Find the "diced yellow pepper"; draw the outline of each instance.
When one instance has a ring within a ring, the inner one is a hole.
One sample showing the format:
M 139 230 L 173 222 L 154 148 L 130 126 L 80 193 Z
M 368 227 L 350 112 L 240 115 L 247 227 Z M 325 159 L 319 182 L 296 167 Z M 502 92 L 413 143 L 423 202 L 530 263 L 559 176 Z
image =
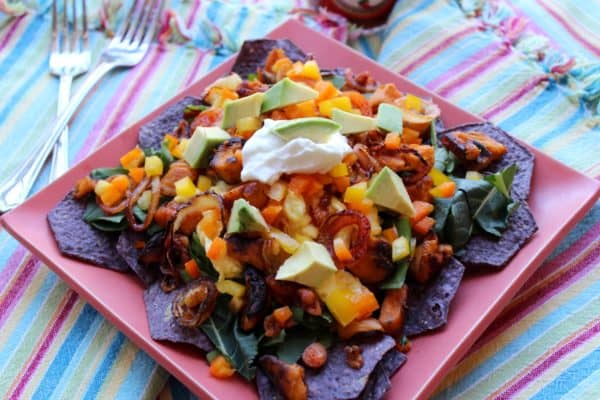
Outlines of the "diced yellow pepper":
M 160 157 L 156 156 L 150 156 L 145 159 L 145 164 L 144 166 L 146 175 L 150 177 L 157 176 L 161 176 L 163 172 L 163 163 Z
M 212 181 L 209 177 L 204 175 L 200 175 L 197 180 L 197 187 L 201 192 L 205 192 L 209 190 L 212 185 Z
M 421 111 L 422 107 L 422 100 L 418 97 L 414 95 L 410 94 L 407 94 L 405 98 L 405 107 L 416 111 Z
M 341 163 L 337 165 L 330 171 L 330 175 L 333 177 L 339 177 L 348 176 L 348 168 L 346 164 L 345 163 Z
M 345 270 L 338 270 L 323 282 L 316 290 L 322 301 L 324 301 L 329 310 L 337 321 L 343 326 L 347 325 L 355 319 L 361 319 L 368 316 L 379 307 L 378 303 L 374 295 L 371 291 L 361 284 L 360 280 Z
M 319 68 L 315 60 L 310 60 L 304 63 L 302 71 L 302 75 L 307 78 L 317 80 L 321 80 L 321 76 Z
M 95 187 L 94 186 L 94 191 L 96 195 L 101 196 L 105 192 L 111 187 L 111 185 L 108 181 L 104 180 L 99 180 L 98 182 L 97 180 Z
M 236 121 L 236 128 L 238 132 L 251 132 L 255 131 L 260 128 L 261 124 L 260 118 L 256 117 L 243 117 L 245 118 L 241 118 Z
M 344 197 L 343 199 L 345 203 L 359 203 L 365 198 L 365 194 L 367 190 L 367 182 L 363 181 L 348 187 L 344 193 Z
M 216 282 L 216 287 L 219 292 L 230 295 L 233 297 L 240 297 L 244 296 L 245 292 L 245 286 L 239 283 L 232 280 L 225 279 L 221 279 Z
M 171 152 L 174 157 L 178 159 L 182 159 L 189 142 L 189 138 L 181 138 L 178 143 Z
M 184 201 L 192 197 L 196 194 L 196 187 L 190 177 L 186 177 L 180 179 L 174 183 L 176 193 L 176 197 Z
M 350 98 L 345 96 L 341 96 L 343 97 L 338 97 L 322 101 L 318 103 L 319 109 L 320 114 L 326 117 L 331 118 L 333 109 L 337 108 L 347 112 L 351 112 L 352 106 Z
M 447 182 L 451 181 L 451 179 L 437 168 L 432 168 L 428 175 L 432 180 L 434 186 L 437 186 L 445 182 Z
M 407 238 L 403 236 L 396 238 L 392 243 L 392 261 L 399 261 L 407 257 L 410 253 L 410 244 Z

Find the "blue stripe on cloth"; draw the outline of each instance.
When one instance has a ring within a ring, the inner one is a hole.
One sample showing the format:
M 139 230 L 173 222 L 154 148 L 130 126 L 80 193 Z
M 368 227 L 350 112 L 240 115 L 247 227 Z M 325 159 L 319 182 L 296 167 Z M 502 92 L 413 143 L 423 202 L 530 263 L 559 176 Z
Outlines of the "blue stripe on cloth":
M 32 398 L 35 400 L 44 400 L 50 397 L 55 390 L 61 388 L 58 384 L 66 372 L 65 365 L 69 365 L 86 336 L 89 330 L 93 327 L 98 315 L 96 311 L 89 305 L 85 305 L 57 353 L 54 357 Z
M 6 76 L 9 71 L 14 67 L 20 66 L 19 60 L 35 40 L 42 34 L 46 35 L 48 31 L 44 25 L 42 17 L 39 16 L 34 18 L 20 36 L 18 40 L 8 55 L 0 64 L 0 76 Z
M 585 108 L 582 103 L 578 108 L 574 110 L 573 114 L 553 129 L 544 134 L 543 136 L 537 139 L 532 142 L 533 146 L 539 148 L 543 148 L 547 144 L 558 136 L 562 134 L 570 128 L 579 121 L 583 119 L 586 113 Z
M 142 351 L 137 351 L 135 358 L 132 363 L 124 380 L 125 383 L 120 387 L 115 397 L 115 400 L 119 399 L 124 400 L 135 399 L 142 398 L 146 390 L 146 385 L 142 385 L 139 383 L 151 383 L 146 381 L 147 377 L 151 376 L 156 368 L 160 368 L 155 361 Z M 129 382 L 133 382 L 137 384 L 129 384 Z
M 391 14 L 390 19 L 393 19 L 393 22 L 388 24 L 384 33 L 385 36 L 389 35 L 389 32 L 393 31 L 402 20 L 412 15 L 422 12 L 429 7 L 435 3 L 435 0 L 425 0 L 418 4 L 409 8 L 404 13 L 398 13 L 398 9 L 405 7 L 407 3 L 401 1 L 397 2 L 395 7 Z
M 99 366 L 95 375 L 92 379 L 84 396 L 84 400 L 91 400 L 96 398 L 108 373 L 111 369 L 112 365 L 116 359 L 119 352 L 125 341 L 125 336 L 120 332 L 115 336 L 102 362 Z
M 457 383 L 438 394 L 435 398 L 438 399 L 450 398 L 464 394 L 464 392 L 470 389 L 495 370 L 499 368 L 523 351 L 527 351 L 529 345 L 537 340 L 558 324 L 563 323 L 566 317 L 571 316 L 591 302 L 600 300 L 600 280 L 585 289 L 567 303 L 562 304 L 560 308 L 552 311 L 528 328 L 525 332 L 513 339 L 495 353 L 484 360 L 473 370 L 464 376 Z
M 578 384 L 593 373 L 598 370 L 599 366 L 598 360 L 600 359 L 600 348 L 598 348 L 569 367 L 561 372 L 558 376 L 546 385 L 531 398 L 531 400 L 545 400 L 560 399 Z

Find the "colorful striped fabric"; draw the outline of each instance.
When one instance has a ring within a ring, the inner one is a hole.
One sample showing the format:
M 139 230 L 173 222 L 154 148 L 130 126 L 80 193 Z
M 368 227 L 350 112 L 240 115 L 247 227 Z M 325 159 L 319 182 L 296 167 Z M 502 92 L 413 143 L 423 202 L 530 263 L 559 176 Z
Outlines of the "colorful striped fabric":
M 499 1 L 399 0 L 384 33 L 356 39 L 345 25 L 328 24 L 327 32 L 341 39 L 351 39 L 356 48 L 387 66 L 440 93 L 464 107 L 494 121 L 512 133 L 590 176 L 600 176 L 600 136 L 598 105 L 600 94 L 600 3 L 587 0 L 575 1 L 525 0 Z M 600 364 L 600 206 L 594 208 L 552 255 L 440 387 L 435 398 L 595 398 L 600 391 L 597 368 Z M 185 388 L 136 347 L 5 232 L 0 234 L 0 398 L 142 398 L 183 399 L 192 397 Z M 309 7 L 309 1 L 199 1 L 171 0 L 158 44 L 138 67 L 115 72 L 106 78 L 80 109 L 71 127 L 71 161 L 75 162 L 189 84 L 233 52 L 244 38 L 260 37 L 297 8 Z M 50 14 L 46 12 L 51 0 L 37 1 L 38 10 L 15 18 L 0 18 L 0 91 L 4 97 L 0 109 L 0 149 L 3 155 L 0 176 L 6 176 L 42 136 L 54 114 L 58 81 L 47 73 Z M 91 1 L 94 26 L 110 28 L 119 24 L 111 12 L 118 1 Z M 94 31 L 90 36 L 94 55 L 98 55 L 107 40 L 104 32 Z M 48 176 L 46 170 L 35 188 L 44 186 Z M 321 27 L 304 13 L 308 24 Z M 0 10 L 6 12 L 5 2 L 0 1 Z

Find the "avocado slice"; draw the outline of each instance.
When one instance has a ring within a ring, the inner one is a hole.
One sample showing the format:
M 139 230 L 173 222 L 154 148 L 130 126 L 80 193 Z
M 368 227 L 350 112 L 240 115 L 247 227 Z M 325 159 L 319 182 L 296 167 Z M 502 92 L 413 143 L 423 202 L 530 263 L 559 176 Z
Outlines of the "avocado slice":
M 223 118 L 221 124 L 222 129 L 227 129 L 234 126 L 238 119 L 250 117 L 258 117 L 261 112 L 261 107 L 265 93 L 258 92 L 246 97 L 241 98 L 236 100 L 226 101 L 224 105 Z
M 403 114 L 402 109 L 393 105 L 385 103 L 381 103 L 378 108 L 376 120 L 377 127 L 378 127 L 386 131 L 395 132 L 401 133 L 403 128 Z
M 271 88 L 265 92 L 265 96 L 262 104 L 261 111 L 262 113 L 266 112 L 289 105 L 298 103 L 314 99 L 318 97 L 318 92 L 311 88 L 303 84 L 295 82 L 286 77 L 275 84 Z
M 335 273 L 337 269 L 327 249 L 322 245 L 313 241 L 304 241 L 292 256 L 291 256 L 280 266 L 275 278 L 278 280 L 292 281 L 314 288 L 318 287 L 325 280 Z
M 247 200 L 241 198 L 234 201 L 231 211 L 231 214 L 227 226 L 227 234 L 247 232 L 268 232 L 270 229 L 267 223 L 258 209 L 250 204 Z
M 194 168 L 206 168 L 208 165 L 211 153 L 216 147 L 230 138 L 230 135 L 222 129 L 218 127 L 197 127 L 188 144 L 183 154 L 183 159 Z
M 386 166 L 374 177 L 371 180 L 365 196 L 373 201 L 376 205 L 409 217 L 415 216 L 415 210 L 401 178 L 391 169 Z
M 304 118 L 299 118 L 287 121 L 277 122 L 272 131 L 282 138 L 287 141 L 296 138 L 307 138 L 317 143 L 321 143 L 326 142 L 331 135 L 340 130 L 341 126 L 336 122 L 326 118 L 316 117 L 308 117 Z
M 343 135 L 358 133 L 373 130 L 377 128 L 376 121 L 374 118 L 369 117 L 345 111 L 335 108 L 332 112 L 332 119 L 341 125 L 340 133 L 345 134 Z

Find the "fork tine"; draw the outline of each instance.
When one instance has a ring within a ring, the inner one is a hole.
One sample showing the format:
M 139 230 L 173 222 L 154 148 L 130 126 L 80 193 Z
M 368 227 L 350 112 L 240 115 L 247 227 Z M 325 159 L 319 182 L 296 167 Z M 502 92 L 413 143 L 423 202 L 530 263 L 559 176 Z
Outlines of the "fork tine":
M 63 6 L 62 23 L 60 28 L 61 44 L 61 52 L 66 51 L 68 51 L 67 41 L 68 35 L 68 14 L 67 16 L 68 9 L 67 0 L 63 0 Z
M 53 0 L 52 9 L 52 23 L 51 44 L 51 51 L 57 51 L 59 43 L 58 42 L 58 37 L 57 16 L 57 1 L 59 0 Z
M 146 18 L 150 12 L 149 7 L 152 0 L 143 0 L 143 3 L 135 21 L 134 25 L 130 31 L 125 39 L 125 41 L 132 45 L 135 39 L 139 32 L 143 31 L 145 23 Z
M 145 28 L 142 34 L 139 38 L 139 44 L 141 45 L 150 43 L 154 37 L 160 23 L 160 19 L 162 15 L 165 1 L 161 0 L 156 0 L 156 2 L 153 1 L 154 5 L 152 8 L 153 12 L 150 22 L 146 24 Z
M 83 43 L 83 49 L 84 51 L 88 49 L 89 49 L 88 31 L 87 22 L 86 0 L 81 0 L 82 6 L 82 33 L 81 35 Z
M 123 41 L 131 27 L 132 18 L 134 14 L 138 4 L 138 0 L 133 0 L 132 4 L 124 20 L 122 21 L 121 26 L 115 38 L 119 41 Z
M 72 29 L 70 37 L 70 52 L 74 52 L 78 50 L 78 44 L 79 38 L 78 34 L 77 13 L 76 0 L 72 0 Z

